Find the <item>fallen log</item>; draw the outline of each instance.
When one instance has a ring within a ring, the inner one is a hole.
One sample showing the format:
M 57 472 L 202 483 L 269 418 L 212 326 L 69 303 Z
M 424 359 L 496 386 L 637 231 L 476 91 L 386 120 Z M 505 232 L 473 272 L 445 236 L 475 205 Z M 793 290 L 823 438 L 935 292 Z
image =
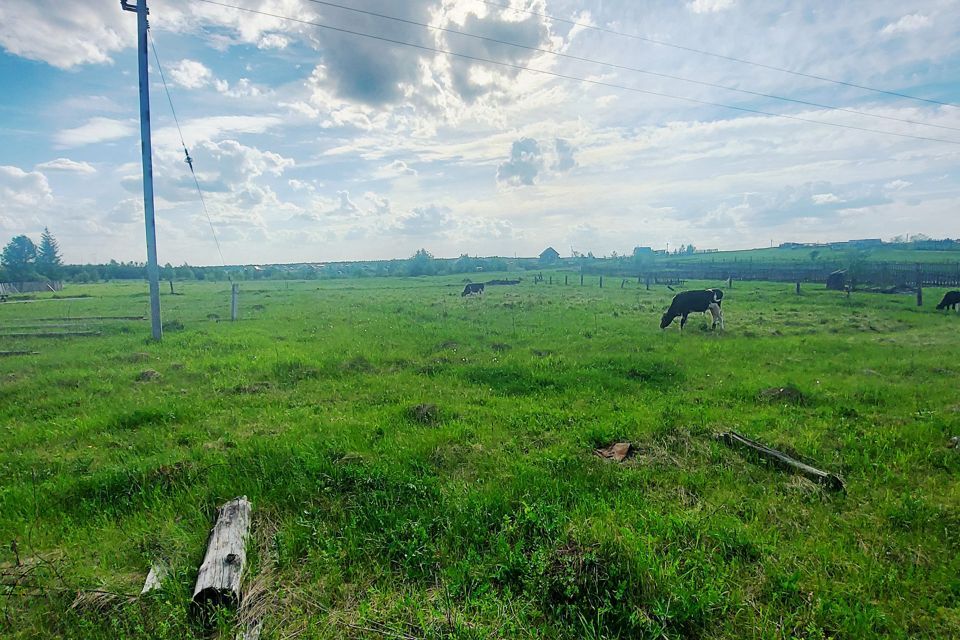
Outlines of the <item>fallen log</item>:
M 822 485 L 831 490 L 838 491 L 845 491 L 844 481 L 838 475 L 820 470 L 790 457 L 778 451 L 731 431 L 718 434 L 717 438 L 732 447 L 737 447 L 748 450 L 782 469 L 803 475 L 809 479 Z
M 251 504 L 244 495 L 219 507 L 217 520 L 211 532 L 206 553 L 198 572 L 197 580 L 193 595 L 193 603 L 203 609 L 210 605 L 238 605 L 240 598 L 240 585 L 246 562 L 246 542 L 249 535 L 251 519 Z
M 36 351 L 22 350 L 14 350 L 12 351 L 0 351 L 0 357 L 6 357 L 24 355 L 37 355 L 40 353 Z

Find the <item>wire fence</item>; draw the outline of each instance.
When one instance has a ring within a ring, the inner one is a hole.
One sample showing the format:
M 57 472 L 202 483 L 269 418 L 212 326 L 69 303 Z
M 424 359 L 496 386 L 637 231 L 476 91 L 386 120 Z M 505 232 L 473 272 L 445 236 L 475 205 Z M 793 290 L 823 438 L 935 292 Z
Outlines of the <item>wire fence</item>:
M 751 281 L 825 283 L 832 272 L 845 271 L 847 279 L 857 285 L 892 286 L 926 286 L 947 287 L 960 286 L 960 262 L 940 263 L 867 262 L 852 265 L 845 265 L 838 263 L 813 263 L 809 264 L 751 260 L 747 261 L 686 261 L 666 262 L 647 265 L 582 265 L 583 273 L 625 277 L 635 277 L 645 281 L 648 277 L 653 282 L 688 280 L 724 281 L 729 279 Z

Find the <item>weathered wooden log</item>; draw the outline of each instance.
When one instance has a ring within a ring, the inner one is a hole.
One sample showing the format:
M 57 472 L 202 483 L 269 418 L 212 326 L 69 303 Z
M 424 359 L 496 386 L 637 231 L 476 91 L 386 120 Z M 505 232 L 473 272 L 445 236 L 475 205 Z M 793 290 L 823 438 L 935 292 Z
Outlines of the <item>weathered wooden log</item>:
M 7 357 L 23 355 L 37 355 L 40 353 L 36 351 L 22 350 L 13 350 L 11 351 L 0 351 L 0 357 Z
M 152 591 L 160 588 L 168 573 L 167 568 L 163 565 L 159 564 L 155 564 L 151 566 L 140 594 L 143 595 Z
M 734 432 L 719 433 L 717 438 L 730 446 L 746 449 L 771 462 L 776 466 L 789 471 L 803 475 L 811 480 L 820 484 L 831 490 L 838 491 L 845 491 L 845 486 L 841 476 L 820 470 L 792 458 L 776 450 L 761 444 Z
M 219 507 L 217 520 L 211 532 L 206 553 L 198 572 L 197 580 L 193 595 L 193 602 L 202 607 L 209 605 L 238 605 L 240 598 L 240 585 L 246 562 L 246 542 L 249 535 L 251 519 L 251 504 L 244 495 Z

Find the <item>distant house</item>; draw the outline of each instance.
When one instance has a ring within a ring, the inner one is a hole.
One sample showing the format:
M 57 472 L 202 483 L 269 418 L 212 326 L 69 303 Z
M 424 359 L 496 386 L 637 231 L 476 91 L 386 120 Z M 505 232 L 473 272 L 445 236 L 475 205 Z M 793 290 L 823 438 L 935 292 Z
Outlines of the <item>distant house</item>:
M 652 247 L 646 246 L 635 246 L 633 252 L 634 257 L 646 256 L 650 256 L 654 255 L 654 251 Z
M 548 263 L 556 262 L 560 258 L 560 254 L 552 247 L 548 247 L 539 255 L 539 259 L 543 262 Z

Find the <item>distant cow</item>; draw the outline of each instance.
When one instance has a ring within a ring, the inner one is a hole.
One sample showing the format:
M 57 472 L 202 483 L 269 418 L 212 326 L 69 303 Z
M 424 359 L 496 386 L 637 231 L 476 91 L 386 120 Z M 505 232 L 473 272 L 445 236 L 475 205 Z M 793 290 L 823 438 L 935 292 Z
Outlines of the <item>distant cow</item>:
M 679 293 L 674 297 L 668 310 L 663 314 L 660 325 L 662 330 L 670 325 L 676 317 L 681 317 L 680 326 L 681 331 L 686 323 L 688 314 L 695 312 L 710 312 L 713 320 L 713 326 L 714 330 L 718 325 L 723 329 L 723 316 L 721 306 L 723 295 L 722 289 L 708 289 L 706 290 L 692 290 Z
M 944 296 L 940 303 L 936 307 L 937 310 L 952 309 L 960 311 L 960 291 L 949 291 Z
M 478 294 L 482 294 L 484 291 L 484 283 L 468 283 L 465 287 L 461 295 L 464 296 Z

